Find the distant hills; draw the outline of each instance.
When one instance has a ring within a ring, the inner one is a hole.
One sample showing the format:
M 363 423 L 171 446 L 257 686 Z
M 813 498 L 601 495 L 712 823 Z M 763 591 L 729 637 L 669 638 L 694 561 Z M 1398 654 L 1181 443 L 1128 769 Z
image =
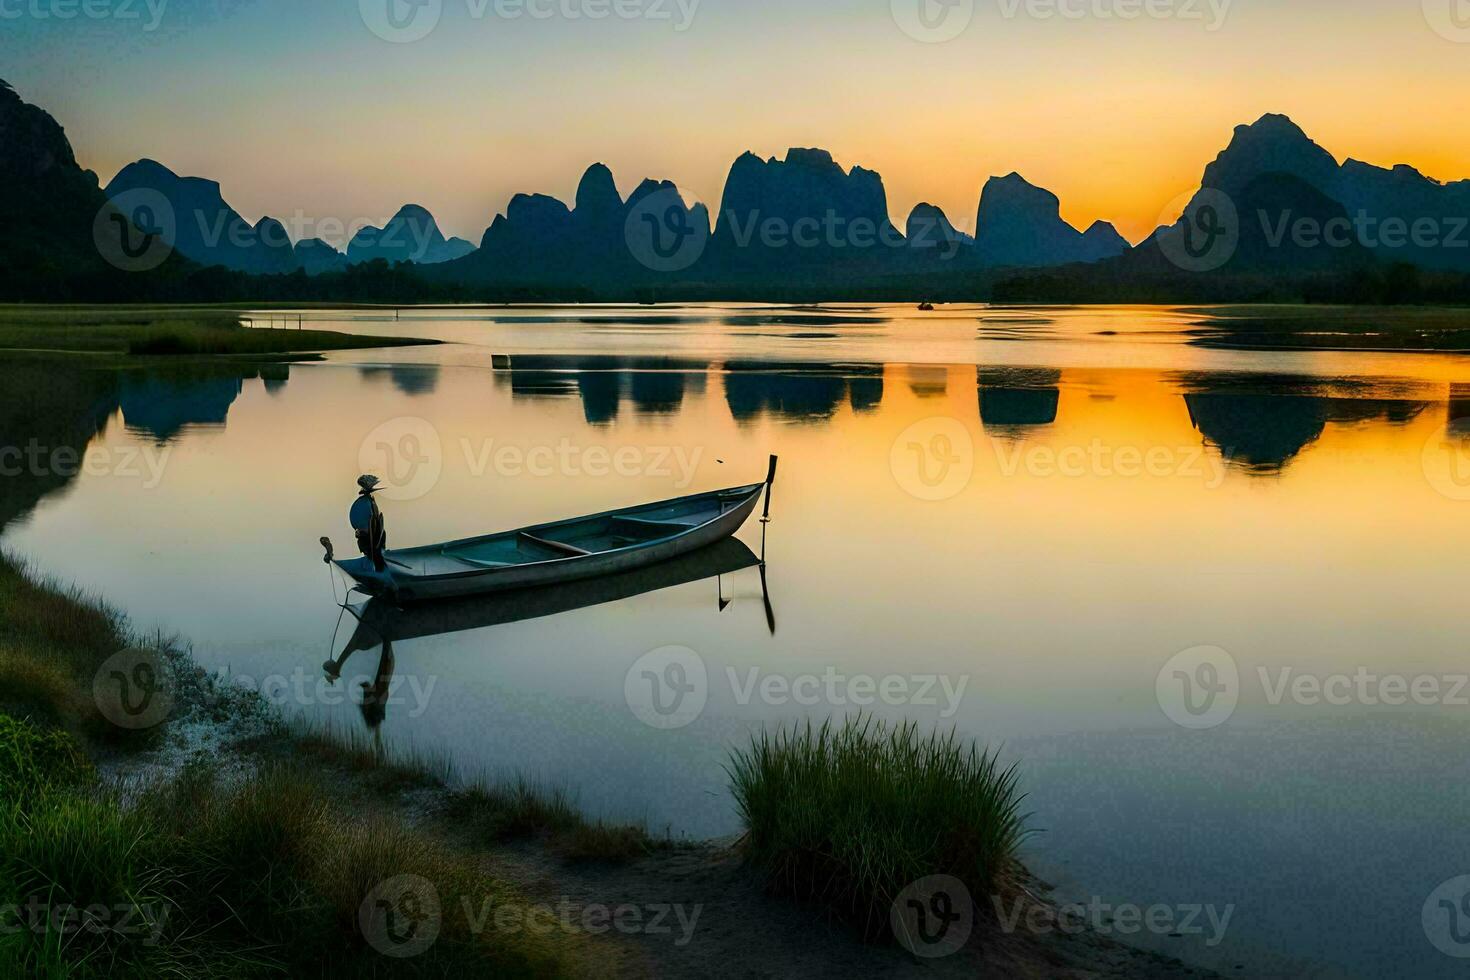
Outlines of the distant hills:
M 1341 164 L 1285 115 L 1267 114 L 1253 124 L 1237 127 L 1229 144 L 1204 170 L 1199 188 L 1176 223 L 1161 228 L 1129 253 L 1088 266 L 1073 266 L 1023 275 L 999 287 L 999 298 L 1092 301 L 1163 299 L 1318 299 L 1351 302 L 1454 300 L 1470 292 L 1470 181 L 1440 183 L 1403 164 L 1388 170 L 1350 159 Z
M 149 286 L 107 261 L 95 241 L 94 229 L 111 227 L 127 220 L 109 208 L 95 173 L 80 167 L 62 128 L 48 113 L 23 101 L 6 82 L 0 80 L 0 298 L 24 297 L 54 301 L 100 296 L 131 298 L 149 290 Z
M 437 264 L 462 257 L 474 251 L 476 246 L 461 238 L 445 238 L 432 215 L 423 207 L 412 204 L 404 206 L 383 228 L 368 226 L 357 232 L 349 243 L 345 257 L 348 265 L 382 259 L 392 262 L 409 262 L 423 264 Z
M 973 237 L 958 230 L 942 209 L 925 202 L 914 207 L 901 229 L 893 224 L 882 176 L 861 166 L 844 166 L 823 148 L 792 148 L 781 158 L 744 153 L 731 167 L 717 212 L 685 199 L 671 181 L 645 178 L 624 198 L 610 169 L 598 162 L 586 170 L 571 204 L 540 193 L 516 194 L 475 243 L 445 235 L 425 207 L 407 204 L 382 226 L 362 227 L 342 251 L 317 237 L 293 242 L 283 223 L 267 216 L 252 224 L 230 205 L 215 180 L 181 176 L 152 159 L 129 164 L 102 190 L 95 175 L 81 167 L 56 120 L 0 84 L 0 298 L 304 299 L 409 302 L 424 299 L 524 301 L 759 299 L 777 300 L 1238 301 L 1265 299 L 1331 299 L 1354 302 L 1421 301 L 1470 298 L 1470 181 L 1442 184 L 1405 165 L 1387 169 L 1352 160 L 1340 163 L 1285 116 L 1271 115 L 1236 129 L 1227 147 L 1204 169 L 1199 189 L 1180 217 L 1133 247 L 1106 221 L 1079 231 L 1061 218 L 1058 196 L 1015 173 L 990 178 L 981 190 Z
M 200 264 L 256 275 L 283 275 L 300 269 L 311 275 L 344 270 L 348 266 L 382 259 L 391 263 L 404 262 L 431 264 L 457 259 L 475 250 L 472 244 L 460 238 L 446 239 L 431 214 L 419 205 L 405 205 L 383 228 L 369 225 L 357 231 L 344 254 L 325 241 L 313 238 L 293 244 L 282 223 L 266 216 L 253 226 L 225 201 L 218 182 L 196 177 L 181 177 L 160 163 L 145 159 L 124 167 L 104 190 L 112 201 L 146 192 L 160 196 L 172 211 L 172 233 L 165 237 L 182 255 Z

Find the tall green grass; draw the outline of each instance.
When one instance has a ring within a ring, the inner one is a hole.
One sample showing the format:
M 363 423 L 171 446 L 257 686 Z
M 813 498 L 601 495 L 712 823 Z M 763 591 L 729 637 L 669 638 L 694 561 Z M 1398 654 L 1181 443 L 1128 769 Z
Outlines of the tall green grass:
M 838 725 L 806 726 L 754 736 L 749 747 L 733 751 L 727 769 L 745 833 L 741 844 L 747 859 L 764 872 L 773 891 L 818 903 L 856 924 L 872 939 L 888 929 L 890 905 L 905 887 L 930 875 L 948 874 L 964 881 L 975 896 L 995 894 L 1017 868 L 1016 851 L 1029 834 L 1015 767 L 1003 768 L 994 754 L 962 742 L 955 733 L 921 734 L 914 724 L 890 726 L 867 717 L 853 717 Z
M 101 736 L 109 735 L 90 693 L 95 672 L 105 660 L 129 644 L 125 619 L 116 610 L 76 590 L 33 574 L 27 563 L 0 552 L 0 709 L 20 717 L 30 717 L 76 729 L 85 729 Z
M 57 754 L 52 737 L 23 722 L 0 725 L 0 783 L 29 787 L 24 803 L 0 809 L 0 907 L 44 910 L 0 932 L 0 976 L 72 977 L 439 976 L 555 977 L 586 971 L 584 939 L 560 932 L 548 935 L 497 926 L 496 909 L 526 905 L 516 890 L 487 871 L 481 859 L 389 817 L 336 801 L 316 774 L 300 766 L 270 766 L 235 787 L 222 783 L 209 766 L 196 763 L 175 779 L 145 791 L 125 807 L 102 787 L 73 779 L 47 779 L 45 762 Z M 363 934 L 360 910 L 379 884 L 405 874 L 428 880 L 442 908 L 437 939 L 427 951 L 407 961 L 385 958 Z M 98 928 L 76 928 L 78 910 L 98 910 Z

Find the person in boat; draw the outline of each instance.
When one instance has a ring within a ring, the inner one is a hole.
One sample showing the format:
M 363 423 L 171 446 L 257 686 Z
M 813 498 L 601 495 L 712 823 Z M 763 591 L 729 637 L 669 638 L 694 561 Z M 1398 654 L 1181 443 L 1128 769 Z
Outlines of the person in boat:
M 358 479 L 359 496 L 350 508 L 349 518 L 362 554 L 372 562 L 378 572 L 385 571 L 386 532 L 384 518 L 373 495 L 380 489 L 380 478 L 370 475 L 363 475 Z

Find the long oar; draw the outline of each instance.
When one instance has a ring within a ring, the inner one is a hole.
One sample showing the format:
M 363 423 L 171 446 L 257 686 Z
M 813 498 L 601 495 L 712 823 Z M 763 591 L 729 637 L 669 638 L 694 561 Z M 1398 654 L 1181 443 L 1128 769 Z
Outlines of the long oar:
M 773 637 L 776 633 L 776 620 L 767 582 L 767 564 L 763 561 L 759 567 L 759 571 L 762 587 L 764 607 L 769 630 Z
M 765 559 L 766 527 L 771 521 L 770 513 L 772 490 L 777 471 L 778 457 L 774 454 L 770 456 L 768 475 L 765 484 L 765 495 L 763 515 L 761 519 L 762 529 L 762 542 L 761 557 L 763 564 Z
M 763 515 L 761 519 L 762 534 L 761 562 L 759 567 L 766 618 L 771 635 L 775 636 L 776 626 L 774 610 L 771 601 L 767 581 L 767 567 L 765 555 L 766 531 L 771 520 L 770 514 L 772 490 L 778 467 L 778 455 L 772 454 L 770 458 L 765 494 Z

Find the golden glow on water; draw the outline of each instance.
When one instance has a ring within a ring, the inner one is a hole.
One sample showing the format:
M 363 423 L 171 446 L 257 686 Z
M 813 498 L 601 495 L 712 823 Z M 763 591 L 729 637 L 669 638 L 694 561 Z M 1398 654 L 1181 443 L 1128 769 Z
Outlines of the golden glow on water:
M 1170 893 L 1241 901 L 1311 872 L 1367 902 L 1363 889 L 1413 892 L 1443 867 L 1418 844 L 1459 824 L 1467 801 L 1444 787 L 1443 760 L 1461 756 L 1465 708 L 1273 703 L 1262 677 L 1349 674 L 1451 677 L 1465 672 L 1464 563 L 1470 548 L 1470 445 L 1445 423 L 1462 414 L 1450 394 L 1470 377 L 1466 359 L 1439 354 L 1217 351 L 1194 344 L 1198 313 L 1163 309 L 1039 310 L 947 308 L 936 318 L 882 306 L 804 314 L 859 323 L 798 325 L 750 308 L 403 311 L 403 315 L 315 312 L 324 326 L 446 337 L 445 347 L 337 353 L 325 363 L 292 365 L 287 380 L 166 377 L 128 381 L 98 448 L 151 453 L 164 462 L 161 481 L 86 473 L 6 534 L 5 544 L 127 609 L 138 627 L 182 631 L 204 664 L 250 678 L 300 678 L 308 695 L 283 709 L 353 729 L 363 724 L 345 686 L 329 704 L 315 685 L 322 661 L 345 642 L 315 541 L 325 532 L 350 552 L 345 515 L 361 470 L 413 483 L 410 456 L 437 471 L 415 500 L 385 500 L 391 546 L 443 540 L 760 479 L 769 452 L 782 456 L 767 554 L 777 633 L 768 632 L 757 569 L 547 618 L 397 643 L 398 677 L 432 696 L 390 707 L 381 735 L 390 744 L 445 750 L 466 769 L 518 767 L 575 786 L 587 808 L 703 836 L 735 829 L 720 767 L 727 747 L 763 726 L 868 710 L 1001 743 L 1018 757 L 1048 838 L 1035 863 L 1129 897 Z M 626 703 L 626 674 L 643 653 L 673 644 L 695 649 L 709 670 L 708 705 L 694 724 L 673 734 L 643 726 Z M 1240 705 L 1214 734 L 1177 729 L 1162 711 L 1155 683 L 1173 655 L 1202 645 L 1224 648 L 1239 666 Z M 936 676 L 960 687 L 954 701 L 888 704 L 776 701 L 739 694 L 753 676 Z M 1351 861 L 1324 871 L 1306 850 L 1283 854 L 1258 806 L 1270 786 L 1340 855 L 1368 835 L 1394 862 L 1397 877 L 1373 879 Z M 1338 930 L 1313 929 L 1313 908 L 1271 908 L 1294 923 L 1295 952 L 1335 963 L 1344 954 Z M 633 453 L 632 471 L 588 473 L 590 450 Z M 374 670 L 371 650 L 350 660 L 346 676 Z M 1149 853 L 1118 847 L 1146 827 Z M 1366 933 L 1350 955 L 1372 956 L 1376 940 Z M 741 537 L 759 548 L 755 523 Z

